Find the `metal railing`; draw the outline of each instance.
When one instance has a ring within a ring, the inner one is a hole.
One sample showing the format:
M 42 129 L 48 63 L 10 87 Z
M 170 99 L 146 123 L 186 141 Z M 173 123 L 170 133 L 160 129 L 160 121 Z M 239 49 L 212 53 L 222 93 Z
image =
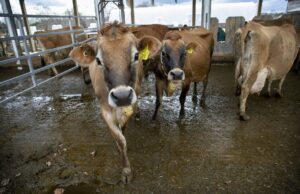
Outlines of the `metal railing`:
M 29 87 L 21 91 L 7 97 L 3 95 L 1 101 L 0 99 L 0 104 L 4 103 L 18 96 L 19 95 L 56 78 L 64 75 L 78 68 L 78 64 L 52 77 L 50 77 L 40 82 L 38 82 L 35 76 L 36 74 L 65 63 L 72 60 L 69 57 L 51 64 L 35 69 L 33 65 L 33 57 L 35 57 L 69 48 L 72 48 L 80 44 L 93 41 L 96 39 L 95 37 L 89 38 L 80 42 L 76 42 L 76 37 L 82 36 L 87 33 L 97 33 L 97 29 L 84 29 L 74 30 L 72 24 L 72 19 L 79 18 L 85 19 L 90 18 L 97 20 L 95 16 L 75 16 L 67 15 L 69 16 L 47 15 L 32 15 L 10 14 L 0 13 L 0 17 L 12 18 L 12 19 L 16 20 L 18 25 L 20 29 L 20 35 L 7 37 L 5 38 L 0 38 L 0 41 L 19 41 L 19 43 L 23 40 L 24 48 L 24 56 L 14 57 L 0 61 L 0 66 L 7 65 L 7 64 L 23 60 L 27 60 L 27 64 L 29 69 L 29 72 L 10 78 L 0 82 L 0 86 L 1 86 L 17 82 L 29 77 L 31 77 L 32 86 Z M 69 20 L 69 30 L 65 31 L 57 32 L 51 32 L 39 34 L 29 35 L 25 35 L 24 28 L 23 18 L 64 18 Z M 30 38 L 39 37 L 49 36 L 54 35 L 58 35 L 60 34 L 70 34 L 72 42 L 71 44 L 58 47 L 37 52 L 33 53 L 30 52 L 30 47 L 28 41 L 30 41 Z

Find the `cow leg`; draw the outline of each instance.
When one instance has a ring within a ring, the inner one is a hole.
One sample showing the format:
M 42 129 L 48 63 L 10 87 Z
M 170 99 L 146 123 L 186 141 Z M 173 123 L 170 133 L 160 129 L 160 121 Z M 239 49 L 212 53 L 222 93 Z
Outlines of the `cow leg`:
M 244 121 L 249 120 L 250 118 L 245 112 L 246 106 L 246 102 L 249 94 L 249 90 L 250 90 L 248 86 L 242 86 L 240 98 L 240 119 Z
M 115 125 L 111 114 L 109 111 L 104 111 L 106 110 L 102 111 L 102 114 L 106 122 L 109 127 L 111 133 L 114 139 L 115 140 L 119 150 L 121 153 L 122 157 L 123 167 L 121 176 L 122 180 L 125 184 L 129 183 L 132 179 L 133 176 L 129 160 L 127 154 L 127 145 L 126 140 L 122 132 L 124 129 L 120 129 L 119 127 Z
M 273 81 L 274 80 L 269 79 L 268 82 L 268 87 L 267 91 L 268 89 L 268 95 L 267 93 L 268 97 L 271 97 L 271 85 Z
M 197 82 L 194 82 L 194 88 L 193 92 L 192 101 L 195 103 L 197 103 Z
M 183 84 L 182 89 L 182 91 L 179 99 L 180 101 L 180 103 L 181 105 L 179 118 L 183 118 L 185 114 L 185 110 L 184 106 L 186 98 L 186 96 L 189 90 L 190 84 L 190 83 L 186 84 Z
M 207 107 L 206 106 L 205 99 L 206 101 L 206 90 L 208 82 L 208 78 L 206 77 L 203 81 L 203 86 L 202 95 L 200 101 L 200 106 L 203 108 Z
M 279 84 L 278 83 L 278 88 L 276 93 L 276 97 L 283 97 L 282 90 L 282 86 L 284 81 L 286 77 L 287 76 L 285 76 L 281 78 Z
M 55 61 L 55 54 L 53 53 L 49 53 L 44 55 L 44 59 L 48 65 L 53 64 Z M 52 72 L 49 68 L 48 72 L 49 76 L 56 76 L 58 73 L 57 69 L 55 68 L 57 67 L 52 67 L 51 70 L 52 68 Z
M 164 84 L 162 80 L 156 80 L 156 105 L 154 113 L 152 117 L 152 120 L 155 120 L 159 109 L 161 105 L 162 101 L 163 91 L 164 87 L 163 84 Z

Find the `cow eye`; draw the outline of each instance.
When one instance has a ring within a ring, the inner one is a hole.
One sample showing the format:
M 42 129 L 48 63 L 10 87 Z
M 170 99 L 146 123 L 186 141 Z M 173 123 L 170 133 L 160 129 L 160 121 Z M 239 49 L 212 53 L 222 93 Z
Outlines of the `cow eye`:
M 166 52 L 162 51 L 162 57 L 165 58 L 169 59 L 170 58 L 168 54 Z
M 84 50 L 83 55 L 84 56 L 86 57 L 88 55 L 86 50 L 85 52 Z
M 97 57 L 96 56 L 97 65 L 102 66 L 103 66 L 99 58 Z
M 139 58 L 139 53 L 137 52 L 134 56 L 134 61 L 137 61 Z

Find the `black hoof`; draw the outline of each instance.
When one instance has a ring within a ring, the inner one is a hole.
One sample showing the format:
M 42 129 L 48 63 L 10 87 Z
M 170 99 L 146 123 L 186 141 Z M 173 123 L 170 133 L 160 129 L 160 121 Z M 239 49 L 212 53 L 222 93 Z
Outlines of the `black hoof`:
M 248 121 L 250 119 L 250 115 L 249 117 L 246 113 L 241 113 L 240 116 L 240 120 L 244 121 Z

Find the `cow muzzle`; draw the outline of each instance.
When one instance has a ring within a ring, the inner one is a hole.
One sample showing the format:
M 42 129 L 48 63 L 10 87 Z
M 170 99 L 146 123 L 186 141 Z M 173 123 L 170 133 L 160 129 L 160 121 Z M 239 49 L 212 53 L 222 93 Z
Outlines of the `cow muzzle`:
M 110 106 L 115 108 L 118 107 L 123 107 L 132 105 L 137 102 L 137 97 L 135 92 L 133 88 L 129 86 L 119 86 L 110 90 L 108 97 L 108 102 Z
M 185 75 L 184 71 L 178 68 L 176 68 L 172 69 L 170 72 L 169 70 L 168 76 L 168 80 L 171 81 L 181 81 L 185 80 Z

